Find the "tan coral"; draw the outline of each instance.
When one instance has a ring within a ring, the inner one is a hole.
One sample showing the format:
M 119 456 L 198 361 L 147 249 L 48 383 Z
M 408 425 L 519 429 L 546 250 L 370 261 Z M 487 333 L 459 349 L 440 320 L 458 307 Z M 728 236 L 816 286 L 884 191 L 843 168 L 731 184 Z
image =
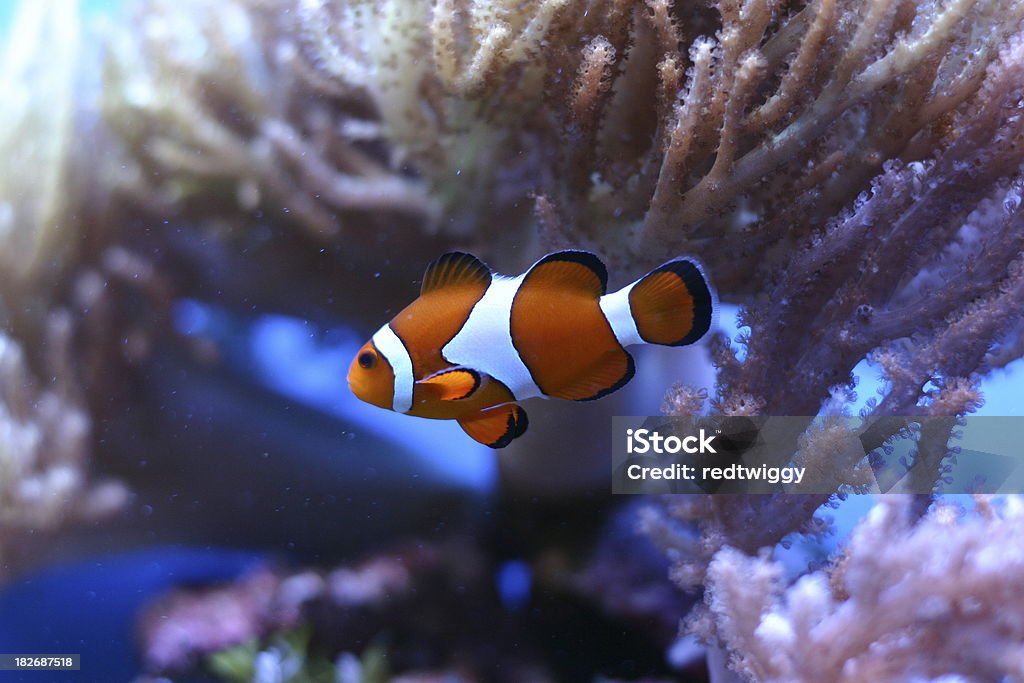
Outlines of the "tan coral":
M 0 175 L 0 286 L 23 291 L 33 286 L 46 287 L 46 275 L 55 276 L 64 254 L 74 249 L 75 239 L 69 233 L 68 217 L 71 189 L 68 173 L 70 151 L 75 143 L 75 121 L 77 72 L 81 37 L 76 2 L 41 1 L 19 3 L 0 66 L 0 88 L 5 94 L 5 104 L 0 110 L 0 149 L 5 163 Z M 46 51 L 39 50 L 38 45 L 47 45 Z
M 223 196 L 236 215 L 254 215 L 260 210 L 281 214 L 315 240 L 337 239 L 347 214 L 370 211 L 409 214 L 430 222 L 436 207 L 418 182 L 360 148 L 358 136 L 376 129 L 358 115 L 365 105 L 348 106 L 350 93 L 319 96 L 300 76 L 297 36 L 290 35 L 276 8 L 261 2 L 190 3 L 186 10 L 178 3 L 155 0 L 138 9 L 136 31 L 109 31 L 110 54 L 105 63 L 104 118 L 126 147 L 125 168 L 113 187 L 158 210 L 181 212 Z

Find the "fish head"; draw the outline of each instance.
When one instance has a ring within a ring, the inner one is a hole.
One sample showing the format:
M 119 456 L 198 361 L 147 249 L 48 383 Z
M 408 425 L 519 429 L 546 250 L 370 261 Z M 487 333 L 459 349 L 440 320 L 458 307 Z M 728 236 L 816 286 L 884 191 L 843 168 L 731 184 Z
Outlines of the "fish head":
M 389 410 L 393 409 L 395 376 L 392 368 L 387 358 L 379 350 L 371 339 L 361 347 L 351 362 L 347 378 L 350 389 L 355 396 L 368 403 Z

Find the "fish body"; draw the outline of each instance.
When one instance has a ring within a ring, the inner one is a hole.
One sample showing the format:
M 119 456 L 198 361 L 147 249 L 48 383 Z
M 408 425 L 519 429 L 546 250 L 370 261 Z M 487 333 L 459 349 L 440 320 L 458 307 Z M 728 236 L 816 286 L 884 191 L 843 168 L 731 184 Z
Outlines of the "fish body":
M 546 255 L 519 277 L 499 276 L 472 255 L 455 252 L 440 257 L 427 268 L 419 297 L 379 330 L 358 352 L 347 375 L 350 387 L 357 397 L 377 406 L 419 417 L 456 420 L 473 439 L 495 448 L 503 447 L 525 432 L 529 420 L 518 402 L 535 396 L 580 401 L 595 400 L 624 386 L 634 375 L 634 360 L 625 347 L 645 343 L 678 346 L 694 343 L 709 330 L 715 305 L 712 290 L 698 263 L 684 257 L 669 262 L 615 293 L 607 294 L 607 271 L 597 256 L 585 251 L 562 251 Z

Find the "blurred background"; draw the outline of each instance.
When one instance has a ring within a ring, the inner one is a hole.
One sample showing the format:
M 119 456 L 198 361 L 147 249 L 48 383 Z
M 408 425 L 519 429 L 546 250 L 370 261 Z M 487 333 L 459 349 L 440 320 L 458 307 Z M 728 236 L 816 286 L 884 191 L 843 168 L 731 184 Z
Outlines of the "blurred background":
M 0 394 L 0 652 L 83 654 L 80 673 L 27 675 L 23 680 L 386 680 L 402 672 L 411 680 L 705 680 L 700 648 L 677 634 L 679 620 L 697 596 L 681 594 L 668 581 L 669 560 L 635 532 L 636 500 L 609 495 L 611 415 L 656 415 L 674 381 L 712 388 L 715 376 L 706 347 L 637 350 L 637 376 L 624 390 L 595 404 L 529 403 L 530 433 L 500 453 L 471 442 L 455 423 L 412 419 L 362 404 L 347 392 L 345 369 L 363 340 L 416 296 L 425 264 L 449 249 L 476 249 L 498 272 L 517 273 L 545 251 L 533 228 L 533 203 L 514 193 L 480 192 L 480 178 L 454 171 L 445 180 L 450 197 L 429 195 L 402 158 L 381 141 L 376 114 L 353 92 L 335 91 L 302 70 L 301 45 L 281 40 L 273 3 L 11 1 L 0 4 L 6 100 L 0 119 L 0 236 L 4 236 L 0 288 Z M 985 379 L 983 415 L 1020 413 L 1021 361 Z M 852 497 L 833 511 L 841 539 L 871 502 Z M 879 388 L 876 370 L 865 360 L 856 370 L 860 408 Z M 475 197 L 482 203 L 438 225 L 435 203 Z M 719 329 L 735 340 L 738 303 L 724 301 Z M 490 232 L 480 217 L 500 213 L 528 227 Z M 796 547 L 801 556 L 826 557 L 836 538 Z M 634 280 L 643 271 L 612 265 L 612 287 Z M 515 188 L 517 168 L 503 168 L 502 182 Z M 474 131 L 463 132 L 460 144 L 472 147 Z M 339 171 L 327 172 L 316 159 L 330 160 Z
M 27 674 L 25 680 L 131 680 L 166 675 L 181 680 L 289 680 L 385 680 L 397 670 L 454 680 L 565 680 L 669 671 L 662 651 L 673 638 L 683 601 L 667 584 L 667 561 L 651 549 L 637 579 L 667 593 L 665 614 L 616 615 L 605 608 L 583 566 L 596 547 L 633 539 L 632 524 L 616 520 L 608 482 L 610 415 L 625 412 L 656 413 L 670 379 L 685 372 L 711 383 L 704 350 L 641 353 L 638 376 L 625 392 L 595 405 L 539 405 L 531 411 L 531 437 L 500 453 L 471 441 L 455 423 L 411 419 L 361 403 L 347 391 L 346 368 L 362 341 L 416 295 L 425 264 L 466 240 L 415 228 L 409 216 L 343 216 L 363 224 L 327 240 L 294 228 L 286 202 L 268 211 L 253 187 L 228 187 L 209 150 L 188 159 L 163 136 L 180 125 L 206 142 L 247 127 L 250 114 L 218 101 L 212 122 L 152 100 L 185 96 L 148 88 L 194 87 L 205 98 L 239 67 L 189 31 L 211 12 L 200 4 L 90 2 L 3 3 L 0 10 L 8 97 L 2 196 L 7 271 L 0 292 L 4 411 L 0 418 L 0 506 L 0 651 L 82 653 L 81 672 Z M 539 255 L 538 245 L 509 239 L 492 259 L 494 268 L 515 273 Z M 219 15 L 244 43 L 263 27 L 227 8 Z M 318 114 L 359 104 L 301 94 Z M 367 166 L 384 157 L 372 138 L 352 158 Z M 150 49 L 143 40 L 166 41 L 162 62 L 130 51 Z M 226 591 L 190 602 L 174 591 Z M 256 666 L 264 646 L 281 660 Z M 247 75 L 274 80 L 256 63 Z M 637 631 L 622 626 L 621 618 L 647 624 Z M 208 56 L 211 74 L 196 66 Z

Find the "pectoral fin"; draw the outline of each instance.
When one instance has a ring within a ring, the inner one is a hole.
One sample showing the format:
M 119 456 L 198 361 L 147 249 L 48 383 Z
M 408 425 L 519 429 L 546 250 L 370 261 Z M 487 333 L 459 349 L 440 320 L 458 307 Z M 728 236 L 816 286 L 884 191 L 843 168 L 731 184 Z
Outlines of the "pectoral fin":
M 456 367 L 441 371 L 416 382 L 416 385 L 429 391 L 440 400 L 449 401 L 462 400 L 470 397 L 477 393 L 485 383 L 487 377 L 472 369 L 463 367 Z
M 492 448 L 503 448 L 525 432 L 528 426 L 526 411 L 516 404 L 506 404 L 483 411 L 459 420 L 459 424 L 470 437 L 479 442 Z

